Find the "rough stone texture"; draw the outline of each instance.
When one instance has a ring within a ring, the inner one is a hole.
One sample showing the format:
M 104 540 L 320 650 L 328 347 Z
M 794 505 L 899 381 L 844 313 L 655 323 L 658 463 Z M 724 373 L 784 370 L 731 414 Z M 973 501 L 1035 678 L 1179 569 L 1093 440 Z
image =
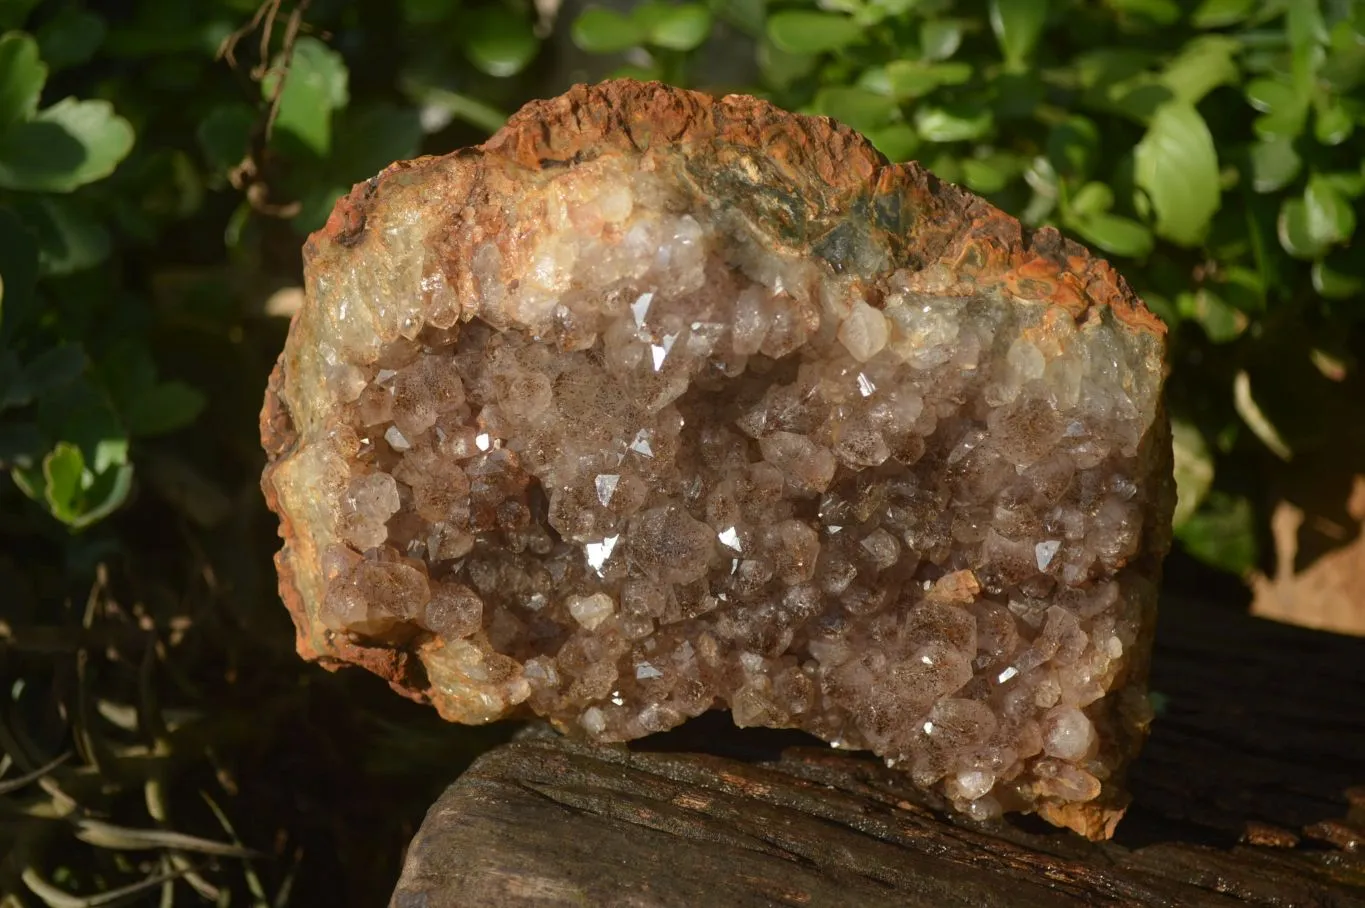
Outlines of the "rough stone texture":
M 307 296 L 270 384 L 261 430 L 271 462 L 262 485 L 282 521 L 281 584 L 305 657 L 365 666 L 457 722 L 536 712 L 566 732 L 616 742 L 665 730 L 720 703 L 740 725 L 798 726 L 840 747 L 871 749 L 973 818 L 1026 809 L 1092 837 L 1110 836 L 1127 800 L 1120 780 L 1151 718 L 1144 687 L 1160 562 L 1170 541 L 1170 443 L 1161 398 L 1165 331 L 1108 266 L 1049 229 L 1029 233 L 999 211 L 912 165 L 890 167 L 857 135 L 826 120 L 792 116 L 748 97 L 713 98 L 660 86 L 618 81 L 528 106 L 483 147 L 396 165 L 353 191 L 306 247 Z

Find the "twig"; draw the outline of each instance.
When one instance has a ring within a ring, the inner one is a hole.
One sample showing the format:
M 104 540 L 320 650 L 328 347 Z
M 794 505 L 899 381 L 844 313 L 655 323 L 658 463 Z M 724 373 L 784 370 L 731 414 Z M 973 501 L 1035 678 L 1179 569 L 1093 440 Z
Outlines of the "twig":
M 253 82 L 262 82 L 274 69 L 277 76 L 264 116 L 254 124 L 247 153 L 241 162 L 228 173 L 229 182 L 236 189 L 243 192 L 252 210 L 270 217 L 285 219 L 295 216 L 301 209 L 301 202 L 274 203 L 270 201 L 270 185 L 265 175 L 269 154 L 269 146 L 296 48 L 298 37 L 304 26 L 304 16 L 312 0 L 299 0 L 289 12 L 280 49 L 278 67 L 271 67 L 271 45 L 277 20 L 282 12 L 283 0 L 264 0 L 248 24 L 228 35 L 219 47 L 218 58 L 227 62 L 230 67 L 237 68 L 236 47 L 247 35 L 258 31 L 260 36 L 258 48 L 259 60 L 249 73 Z
M 69 759 L 73 754 L 69 751 L 31 772 L 12 779 L 0 779 L 0 795 L 4 795 L 22 788 L 31 783 L 40 779 Z
M 220 45 L 216 54 L 216 59 L 225 60 L 231 68 L 236 69 L 238 65 L 235 56 L 236 47 L 241 40 L 254 31 L 260 28 L 265 17 L 269 14 L 272 18 L 278 14 L 278 9 L 283 0 L 268 0 L 259 7 L 249 23 L 236 30 L 224 38 Z M 268 45 L 262 53 L 263 59 L 267 57 Z M 255 74 L 256 70 L 253 68 L 253 78 L 258 78 Z

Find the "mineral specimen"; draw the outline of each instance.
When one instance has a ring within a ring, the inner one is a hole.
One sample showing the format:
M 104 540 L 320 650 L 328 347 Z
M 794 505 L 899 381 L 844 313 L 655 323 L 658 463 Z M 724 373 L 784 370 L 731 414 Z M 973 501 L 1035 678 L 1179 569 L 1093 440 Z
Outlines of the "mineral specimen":
M 858 136 L 828 120 L 789 115 L 751 97 L 714 98 L 652 84 L 612 82 L 528 106 L 482 147 L 394 165 L 344 198 L 307 247 L 307 295 L 271 381 L 261 427 L 270 462 L 262 485 L 282 521 L 281 584 L 305 657 L 366 666 L 456 722 L 538 713 L 566 732 L 614 743 L 661 731 L 722 705 L 740 726 L 797 726 L 839 747 L 873 750 L 971 818 L 1029 809 L 1093 837 L 1109 836 L 1126 803 L 1121 777 L 1150 721 L 1144 686 L 1160 562 L 1170 540 L 1170 448 L 1162 401 L 1164 329 L 1108 266 L 1049 229 L 1033 231 L 913 164 L 890 166 Z

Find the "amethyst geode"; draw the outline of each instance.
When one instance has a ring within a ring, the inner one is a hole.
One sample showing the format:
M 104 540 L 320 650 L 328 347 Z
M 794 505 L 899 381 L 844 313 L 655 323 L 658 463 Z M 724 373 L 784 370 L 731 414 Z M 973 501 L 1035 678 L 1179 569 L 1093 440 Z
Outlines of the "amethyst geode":
M 853 131 L 744 97 L 715 98 L 653 84 L 615 81 L 528 106 L 482 147 L 395 165 L 349 194 L 306 247 L 307 293 L 271 382 L 261 426 L 270 461 L 263 484 L 286 541 L 277 563 L 304 657 L 365 666 L 456 722 L 538 713 L 566 732 L 610 743 L 662 731 L 715 706 L 729 707 L 737 724 L 799 727 L 840 747 L 872 750 L 972 818 L 1028 809 L 1092 837 L 1109 836 L 1127 801 L 1121 778 L 1149 723 L 1145 678 L 1173 497 L 1168 429 L 1162 402 L 1164 328 L 1108 266 L 1049 229 L 1029 232 L 995 208 L 912 165 L 889 165 Z

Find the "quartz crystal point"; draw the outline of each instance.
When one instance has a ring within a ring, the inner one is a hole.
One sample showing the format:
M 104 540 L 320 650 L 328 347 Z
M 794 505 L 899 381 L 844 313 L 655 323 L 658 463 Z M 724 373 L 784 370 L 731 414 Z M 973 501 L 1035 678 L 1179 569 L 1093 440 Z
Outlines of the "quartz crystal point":
M 728 707 L 739 726 L 799 727 L 839 747 L 870 750 L 909 773 L 927 795 L 976 819 L 1027 810 L 1096 838 L 1109 836 L 1127 801 L 1122 777 L 1151 720 L 1145 688 L 1160 565 L 1168 544 L 1173 490 L 1163 398 L 1165 329 L 1107 264 L 1050 229 L 1032 230 L 914 164 L 888 165 L 861 137 L 829 120 L 792 115 L 749 97 L 716 98 L 653 84 L 614 81 L 527 106 L 482 147 L 396 164 L 350 192 L 306 246 L 306 296 L 270 382 L 262 423 L 266 496 L 281 520 L 280 586 L 305 658 L 364 666 L 457 723 L 539 714 L 567 733 L 615 743 L 662 731 L 714 707 Z

